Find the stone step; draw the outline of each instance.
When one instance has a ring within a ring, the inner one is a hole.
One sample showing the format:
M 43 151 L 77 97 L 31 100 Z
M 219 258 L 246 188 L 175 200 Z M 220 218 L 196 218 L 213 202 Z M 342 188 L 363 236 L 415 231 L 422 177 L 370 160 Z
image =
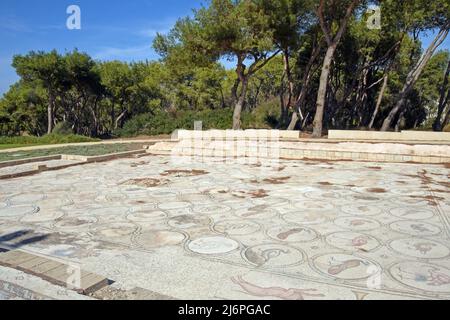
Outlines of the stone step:
M 41 278 L 53 284 L 65 287 L 82 294 L 90 294 L 110 284 L 110 281 L 104 277 L 82 270 L 76 265 L 69 264 L 56 260 L 18 250 L 6 251 L 0 254 L 0 265 L 6 267 L 16 269 Z

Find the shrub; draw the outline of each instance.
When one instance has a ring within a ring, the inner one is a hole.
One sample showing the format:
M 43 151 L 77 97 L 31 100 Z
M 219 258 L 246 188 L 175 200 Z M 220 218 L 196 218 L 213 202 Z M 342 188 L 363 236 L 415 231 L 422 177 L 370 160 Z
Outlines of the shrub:
M 52 132 L 52 134 L 65 135 L 69 135 L 73 134 L 73 131 L 70 125 L 66 122 L 58 122 L 55 126 Z
M 198 111 L 178 111 L 174 113 L 171 113 L 163 111 L 158 111 L 153 114 L 147 113 L 136 116 L 125 123 L 124 127 L 116 132 L 117 135 L 124 137 L 128 137 L 140 135 L 149 135 L 170 134 L 177 129 L 193 129 L 194 125 L 194 121 L 203 121 L 203 129 L 224 129 L 231 128 L 232 122 L 232 110 L 227 108 L 227 109 L 208 110 Z

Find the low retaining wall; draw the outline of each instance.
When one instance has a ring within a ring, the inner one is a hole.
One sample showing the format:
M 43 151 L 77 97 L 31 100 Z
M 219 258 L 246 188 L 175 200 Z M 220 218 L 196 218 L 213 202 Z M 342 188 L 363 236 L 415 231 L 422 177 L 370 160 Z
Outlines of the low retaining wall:
M 241 157 L 299 159 L 335 160 L 383 162 L 424 163 L 432 163 L 437 164 L 450 163 L 450 145 L 409 144 L 393 143 L 337 142 L 333 143 L 293 141 L 263 141 L 255 139 L 244 140 L 196 139 L 183 139 L 177 142 L 157 144 L 149 148 L 148 152 L 153 154 L 200 157 L 224 157 L 237 158 Z
M 450 143 L 450 132 L 440 132 L 418 131 L 387 132 L 369 131 L 347 130 L 328 130 L 328 139 L 343 140 L 368 140 L 399 141 L 417 141 L 440 142 L 446 142 Z
M 275 130 L 257 129 L 249 129 L 247 130 L 209 130 L 205 131 L 183 130 L 176 130 L 172 135 L 172 140 L 193 139 L 191 138 L 200 139 L 222 139 L 226 140 L 231 139 L 256 139 L 254 138 L 263 139 L 299 139 L 300 135 L 300 131 Z

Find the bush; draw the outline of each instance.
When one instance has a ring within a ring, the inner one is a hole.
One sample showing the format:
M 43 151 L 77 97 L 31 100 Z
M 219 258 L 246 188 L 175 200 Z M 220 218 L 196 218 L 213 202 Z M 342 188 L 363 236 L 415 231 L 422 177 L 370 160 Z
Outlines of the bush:
M 193 129 L 194 125 L 194 121 L 203 121 L 203 130 L 214 129 L 227 129 L 232 127 L 232 110 L 227 108 L 227 109 L 208 110 L 198 111 L 179 111 L 174 113 L 174 114 L 163 111 L 158 111 L 153 114 L 147 113 L 136 116 L 125 123 L 124 127 L 116 132 L 117 135 L 123 137 L 128 137 L 140 135 L 151 135 L 170 134 L 177 129 Z
M 52 134 L 63 135 L 69 135 L 73 134 L 73 131 L 70 125 L 66 122 L 58 122 L 55 126 L 52 132 Z

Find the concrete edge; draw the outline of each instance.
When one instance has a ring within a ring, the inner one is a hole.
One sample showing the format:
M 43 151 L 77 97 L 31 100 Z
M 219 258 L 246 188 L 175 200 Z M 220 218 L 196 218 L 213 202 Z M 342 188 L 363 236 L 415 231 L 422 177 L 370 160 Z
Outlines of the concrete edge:
M 39 160 L 37 161 L 62 160 L 68 160 L 81 161 L 77 163 L 48 167 L 45 165 L 40 165 L 35 168 L 37 169 L 17 173 L 13 173 L 4 175 L 0 175 L 0 180 L 12 179 L 15 178 L 33 175 L 43 172 L 48 171 L 54 171 L 61 170 L 72 167 L 83 165 L 90 163 L 103 162 L 123 158 L 131 156 L 135 156 L 146 155 L 146 149 L 142 149 L 140 150 L 136 150 L 110 154 L 97 156 L 89 156 L 67 155 L 59 155 L 55 158 L 44 160 Z M 29 162 L 21 163 L 18 164 L 24 164 L 32 162 L 36 162 L 34 160 Z
M 50 156 L 47 156 L 30 158 L 24 159 L 15 160 L 3 161 L 5 162 L 0 162 L 0 168 L 10 167 L 13 166 L 31 163 L 36 162 L 47 161 L 56 160 L 60 160 L 62 156 L 60 155 L 54 155 Z

